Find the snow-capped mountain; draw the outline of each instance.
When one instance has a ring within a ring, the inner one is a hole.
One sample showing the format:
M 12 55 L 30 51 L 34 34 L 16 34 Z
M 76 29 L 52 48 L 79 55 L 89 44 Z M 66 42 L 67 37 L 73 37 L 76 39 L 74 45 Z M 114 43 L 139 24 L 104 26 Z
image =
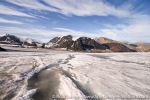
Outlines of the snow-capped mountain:
M 0 43 L 7 44 L 19 45 L 23 47 L 43 47 L 43 44 L 32 39 L 26 38 L 21 38 L 14 35 L 6 34 L 2 35 L 0 37 Z
M 126 43 L 119 41 L 113 40 L 108 38 L 102 37 L 94 39 L 86 37 L 80 37 L 74 40 L 73 41 L 73 36 L 69 35 L 60 37 L 55 37 L 48 42 L 49 43 L 44 44 L 33 39 L 27 38 L 21 38 L 14 35 L 6 34 L 2 34 L 4 35 L 0 35 L 0 43 L 4 44 L 17 45 L 23 47 L 43 48 L 64 48 L 73 50 L 77 51 L 92 50 L 110 50 L 110 52 L 127 52 L 144 51 L 148 51 L 150 49 L 149 47 L 149 43 L 143 46 L 143 43 L 141 46 L 141 44 L 139 45 L 135 43 L 133 44 Z
M 44 44 L 37 41 L 33 39 L 25 38 L 20 38 L 20 39 L 22 42 L 22 46 L 27 47 L 25 46 L 36 47 L 43 47 Z
M 21 39 L 13 35 L 8 34 L 4 34 L 6 35 L 2 35 L 0 38 L 0 42 L 2 43 L 11 44 L 21 45 L 23 43 L 19 40 Z

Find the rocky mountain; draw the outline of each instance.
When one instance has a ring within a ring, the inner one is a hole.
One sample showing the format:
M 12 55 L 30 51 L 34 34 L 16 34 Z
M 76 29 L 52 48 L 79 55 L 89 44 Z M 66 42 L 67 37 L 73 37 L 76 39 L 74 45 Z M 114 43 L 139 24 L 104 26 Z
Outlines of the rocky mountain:
M 5 49 L 1 47 L 0 46 L 0 51 L 6 51 L 6 49 Z
M 57 44 L 59 44 L 58 47 L 60 48 L 64 48 L 69 46 L 70 47 L 73 43 L 74 41 L 71 39 L 74 38 L 70 35 L 66 35 L 68 36 L 63 36 L 61 39 L 57 41 Z
M 47 48 L 68 48 L 66 47 L 70 48 L 74 41 L 72 40 L 72 36 L 71 35 L 67 35 L 67 36 L 60 37 L 56 37 L 50 40 L 45 46 Z
M 74 41 L 71 39 L 74 38 L 70 35 L 68 35 L 66 36 L 60 37 L 56 37 L 50 40 L 46 45 L 47 48 L 65 48 L 79 51 L 80 50 L 85 50 L 98 49 L 105 50 L 106 48 L 105 46 L 100 44 L 93 39 L 86 37 L 81 37 Z
M 74 41 L 73 42 L 72 37 L 71 35 L 67 35 L 67 36 L 60 37 L 56 37 L 50 40 L 45 46 L 47 48 L 64 48 L 71 49 L 77 51 L 92 50 L 109 50 L 113 52 L 135 52 L 136 50 L 130 48 L 126 45 L 130 45 L 129 44 L 117 41 L 102 37 L 101 38 L 97 38 L 96 40 L 86 37 L 80 37 Z
M 102 45 L 97 42 L 93 39 L 85 37 L 81 37 L 79 38 L 75 41 L 74 42 L 72 46 L 73 50 L 77 51 L 78 50 L 86 50 L 97 49 L 104 50 L 108 49 L 108 47 L 104 45 Z
M 104 45 L 107 45 L 111 51 L 116 52 L 136 52 L 136 50 L 131 49 L 124 45 L 120 43 L 107 43 Z
M 56 43 L 62 38 L 60 37 L 55 37 L 48 42 L 52 43 Z
M 8 44 L 12 44 L 21 45 L 22 43 L 19 38 L 13 35 L 7 34 L 0 37 L 0 43 Z
M 45 44 L 45 48 L 55 48 L 58 44 L 57 45 L 58 39 L 59 41 L 61 37 L 55 37 L 53 38 L 49 41 L 49 42 Z
M 112 51 L 116 52 L 120 52 L 118 51 L 123 52 L 127 52 L 138 51 L 135 45 L 123 42 L 114 40 L 108 38 L 102 37 L 97 38 L 95 39 L 98 43 L 105 44 L 108 46 L 109 46 L 110 49 L 112 49 Z

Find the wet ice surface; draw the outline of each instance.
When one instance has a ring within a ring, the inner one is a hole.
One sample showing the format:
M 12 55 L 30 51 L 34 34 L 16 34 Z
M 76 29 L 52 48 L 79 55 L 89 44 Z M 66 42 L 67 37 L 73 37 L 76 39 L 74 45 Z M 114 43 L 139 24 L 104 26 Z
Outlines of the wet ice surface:
M 54 51 L 47 52 L 1 52 L 0 55 L 0 100 L 11 100 L 9 99 L 16 100 L 52 100 L 56 98 L 56 100 L 85 100 L 91 98 L 94 100 L 97 98 L 101 100 L 113 100 L 114 98 L 118 100 L 122 100 L 122 99 L 126 100 L 130 98 L 136 100 L 150 100 L 150 53 L 80 53 L 76 52 Z

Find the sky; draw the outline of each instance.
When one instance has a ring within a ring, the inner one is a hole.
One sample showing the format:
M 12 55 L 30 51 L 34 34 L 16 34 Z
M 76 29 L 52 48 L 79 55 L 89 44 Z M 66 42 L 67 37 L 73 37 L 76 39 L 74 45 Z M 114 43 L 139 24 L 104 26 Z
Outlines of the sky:
M 48 42 L 52 38 L 58 36 L 71 35 L 75 38 L 82 36 L 85 36 L 93 38 L 100 37 L 105 37 L 121 41 L 132 42 L 150 42 L 150 0 L 0 0 L 0 34 L 12 34 L 21 37 L 26 37 L 42 41 L 43 42 Z

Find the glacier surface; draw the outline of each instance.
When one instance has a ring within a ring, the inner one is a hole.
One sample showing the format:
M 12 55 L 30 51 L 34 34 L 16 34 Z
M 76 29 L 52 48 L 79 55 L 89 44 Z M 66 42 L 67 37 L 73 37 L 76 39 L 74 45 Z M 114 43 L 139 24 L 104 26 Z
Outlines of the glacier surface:
M 44 52 L 0 52 L 0 100 L 11 100 L 9 99 L 16 100 L 55 100 L 53 99 L 64 100 L 111 100 L 115 99 L 120 100 L 125 100 L 130 99 L 139 100 L 143 99 L 146 100 L 150 100 L 150 53 L 86 53 L 76 52 L 56 51 L 48 50 Z

